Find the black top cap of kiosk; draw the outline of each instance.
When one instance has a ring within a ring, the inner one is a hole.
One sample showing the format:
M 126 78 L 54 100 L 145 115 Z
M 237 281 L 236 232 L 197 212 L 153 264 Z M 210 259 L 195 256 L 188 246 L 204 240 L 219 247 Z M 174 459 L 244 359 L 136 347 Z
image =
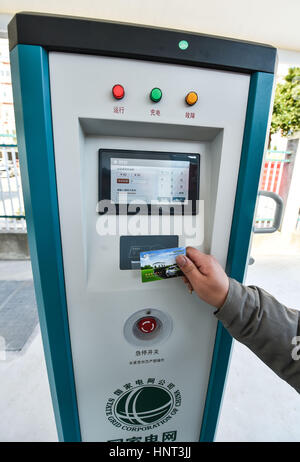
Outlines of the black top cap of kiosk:
M 10 51 L 18 44 L 39 45 L 50 51 L 72 52 L 139 59 L 205 67 L 246 73 L 261 72 L 273 73 L 276 59 L 276 48 L 266 45 L 213 36 L 139 25 L 84 18 L 36 13 L 22 12 L 16 14 L 9 24 L 8 29 Z M 180 47 L 180 41 L 184 46 Z

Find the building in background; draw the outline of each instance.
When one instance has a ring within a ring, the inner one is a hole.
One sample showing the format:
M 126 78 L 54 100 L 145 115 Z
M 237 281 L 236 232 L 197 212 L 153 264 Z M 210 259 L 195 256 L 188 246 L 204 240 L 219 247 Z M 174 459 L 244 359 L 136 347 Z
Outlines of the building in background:
M 1 137 L 0 144 L 16 144 L 16 135 L 13 102 L 12 88 L 9 57 L 8 41 L 5 39 L 0 39 L 0 133 Z
M 8 40 L 0 37 L 0 230 L 1 234 L 0 247 L 0 258 L 8 259 L 28 257 L 28 250 L 26 232 L 26 224 L 21 183 L 16 135 L 13 100 L 10 64 L 9 55 Z

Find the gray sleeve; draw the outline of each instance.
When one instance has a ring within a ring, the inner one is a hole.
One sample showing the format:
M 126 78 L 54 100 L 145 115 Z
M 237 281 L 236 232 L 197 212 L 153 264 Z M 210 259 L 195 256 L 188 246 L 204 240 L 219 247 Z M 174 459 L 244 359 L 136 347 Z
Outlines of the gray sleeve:
M 252 351 L 280 377 L 287 382 L 300 394 L 300 360 L 293 359 L 292 352 L 296 345 L 291 342 L 293 338 L 300 335 L 300 312 L 296 310 L 290 309 L 278 302 L 275 298 L 259 287 L 251 286 L 248 287 L 230 278 L 229 291 L 224 304 L 215 314 L 232 336 L 245 345 Z

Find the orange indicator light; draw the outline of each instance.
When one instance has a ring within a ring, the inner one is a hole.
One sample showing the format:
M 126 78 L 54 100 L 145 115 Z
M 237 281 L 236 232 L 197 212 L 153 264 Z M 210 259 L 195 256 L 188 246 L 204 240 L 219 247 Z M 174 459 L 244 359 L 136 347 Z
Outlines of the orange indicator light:
M 194 105 L 198 100 L 198 96 L 196 92 L 192 91 L 187 94 L 185 99 L 186 103 L 190 106 Z

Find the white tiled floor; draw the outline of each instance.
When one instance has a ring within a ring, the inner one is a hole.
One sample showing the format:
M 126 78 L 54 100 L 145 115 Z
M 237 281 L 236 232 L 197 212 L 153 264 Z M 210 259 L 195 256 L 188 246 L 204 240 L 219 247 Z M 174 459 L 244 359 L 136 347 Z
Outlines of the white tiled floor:
M 235 341 L 230 368 L 216 437 L 216 441 L 300 441 L 300 397 L 294 390 L 281 380 L 245 347 Z M 43 353 L 40 333 L 38 329 L 22 353 L 17 355 L 10 354 L 5 361 L 0 361 L 0 441 L 56 441 L 57 438 Z M 249 268 L 247 283 L 260 285 L 290 307 L 300 308 L 300 256 L 290 257 L 257 257 L 256 264 Z M 0 279 L 27 279 L 31 277 L 30 262 L 0 262 Z

